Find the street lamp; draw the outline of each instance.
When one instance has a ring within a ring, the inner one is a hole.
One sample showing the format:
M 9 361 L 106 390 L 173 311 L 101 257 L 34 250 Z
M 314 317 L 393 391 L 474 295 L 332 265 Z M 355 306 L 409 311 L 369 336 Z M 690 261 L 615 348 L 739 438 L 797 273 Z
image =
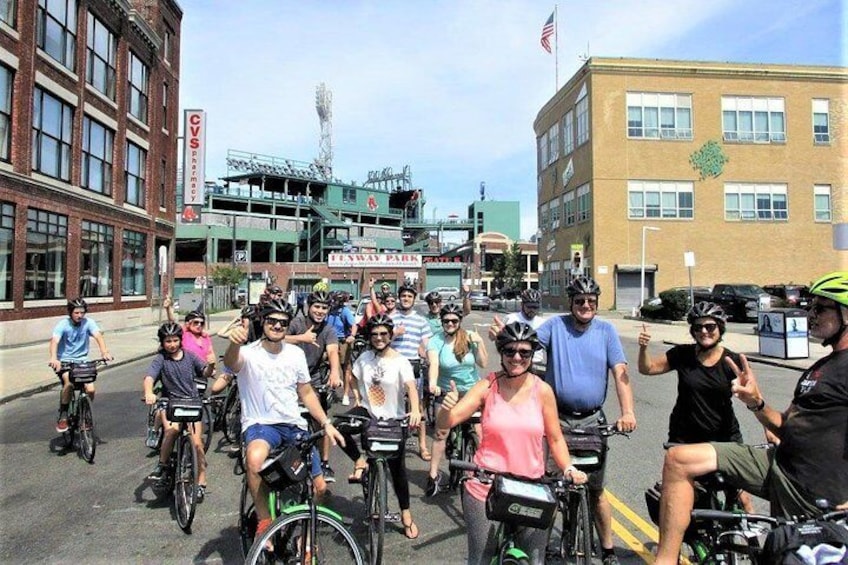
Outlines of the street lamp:
M 640 298 L 639 307 L 640 311 L 645 299 L 645 264 L 646 242 L 646 231 L 660 231 L 660 228 L 652 226 L 642 226 L 641 253 L 641 267 L 640 290 Z M 641 310 L 640 315 L 641 317 Z

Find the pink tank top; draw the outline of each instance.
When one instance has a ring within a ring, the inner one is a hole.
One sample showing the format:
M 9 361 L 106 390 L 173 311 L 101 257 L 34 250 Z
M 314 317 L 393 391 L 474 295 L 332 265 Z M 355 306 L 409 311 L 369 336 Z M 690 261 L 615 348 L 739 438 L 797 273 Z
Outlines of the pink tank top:
M 542 477 L 545 470 L 543 445 L 544 437 L 544 423 L 542 413 L 542 407 L 538 394 L 538 377 L 529 375 L 534 379 L 529 397 L 524 402 L 509 404 L 499 393 L 498 382 L 493 372 L 486 378 L 493 384 L 484 403 L 481 420 L 482 430 L 482 439 L 473 461 L 484 469 L 532 478 Z M 490 487 L 474 479 L 465 482 L 468 492 L 478 500 L 485 500 Z
M 212 347 L 211 337 L 204 333 L 200 336 L 196 336 L 184 327 L 182 345 L 183 350 L 190 352 L 199 358 L 202 362 L 206 363 L 207 359 Z

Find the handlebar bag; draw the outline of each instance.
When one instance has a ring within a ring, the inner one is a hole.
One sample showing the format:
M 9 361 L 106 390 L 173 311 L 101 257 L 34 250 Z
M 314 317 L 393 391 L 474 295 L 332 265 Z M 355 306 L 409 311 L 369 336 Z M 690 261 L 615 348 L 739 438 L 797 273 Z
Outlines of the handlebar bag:
M 306 479 L 308 471 L 307 465 L 300 450 L 295 446 L 290 445 L 283 448 L 281 452 L 274 457 L 268 458 L 263 464 L 259 472 L 263 480 L 271 487 L 277 490 L 282 490 L 291 485 L 296 484 Z
M 170 398 L 168 404 L 167 415 L 167 419 L 172 422 L 199 422 L 202 418 L 202 407 L 203 409 L 202 399 L 184 398 Z
M 367 427 L 363 433 L 363 443 L 367 452 L 374 454 L 379 453 L 383 454 L 399 452 L 402 445 L 406 439 L 407 428 L 401 420 L 392 420 L 376 419 L 372 418 Z
M 97 376 L 97 363 L 90 361 L 78 363 L 72 364 L 69 375 L 69 379 L 72 383 L 83 384 L 94 382 Z
M 606 443 L 597 428 L 588 427 L 577 430 L 571 430 L 567 429 L 563 430 L 563 434 L 566 441 L 571 458 L 571 463 L 575 466 L 584 471 L 590 471 L 595 470 L 601 467 L 606 450 Z
M 488 520 L 506 522 L 516 526 L 522 526 L 540 529 L 548 529 L 552 524 L 557 510 L 557 500 L 550 486 L 531 481 L 527 481 L 501 475 L 496 475 L 493 481 L 486 500 L 486 513 Z

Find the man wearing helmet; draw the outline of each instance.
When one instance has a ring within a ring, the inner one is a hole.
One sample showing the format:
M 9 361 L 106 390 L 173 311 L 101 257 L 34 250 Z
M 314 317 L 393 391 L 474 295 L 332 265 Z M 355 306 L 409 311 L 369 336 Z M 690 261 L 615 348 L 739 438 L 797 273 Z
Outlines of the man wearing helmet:
M 235 327 L 229 334 L 229 344 L 224 356 L 224 364 L 239 375 L 239 389 L 242 407 L 242 427 L 245 446 L 245 459 L 247 484 L 256 508 L 258 521 L 257 536 L 267 530 L 271 523 L 267 486 L 258 474 L 271 449 L 284 445 L 290 445 L 307 435 L 307 423 L 301 415 L 298 400 L 305 406 L 311 415 L 334 441 L 345 442 L 332 424 L 310 384 L 310 376 L 305 353 L 298 347 L 283 340 L 293 316 L 292 307 L 281 300 L 270 300 L 260 311 L 263 327 L 263 339 L 247 345 L 247 328 Z M 320 458 L 314 453 L 312 471 L 317 494 L 322 495 L 326 490 L 326 483 L 321 475 Z
M 770 501 L 772 514 L 785 517 L 798 516 L 817 516 L 820 512 L 814 501 L 822 499 L 839 508 L 848 508 L 848 370 L 848 273 L 840 270 L 821 277 L 809 288 L 813 299 L 807 315 L 811 336 L 822 339 L 824 345 L 832 347 L 832 352 L 812 365 L 798 380 L 790 406 L 782 412 L 767 404 L 753 372 L 744 355 L 740 355 L 741 365 L 727 361 L 737 378 L 732 387 L 733 394 L 753 412 L 759 423 L 779 438 L 780 442 L 774 450 L 761 450 L 734 443 L 703 443 L 673 447 L 666 453 L 663 473 L 663 490 L 660 508 L 660 536 L 656 564 L 677 564 L 683 533 L 688 526 L 693 500 L 693 481 L 695 476 L 720 470 L 731 484 L 744 485 L 746 489 Z
M 542 324 L 537 330 L 538 337 L 547 354 L 545 381 L 555 390 L 560 421 L 564 428 L 593 428 L 608 421 L 603 409 L 606 397 L 609 372 L 613 375 L 621 415 L 616 422 L 618 430 L 629 432 L 636 428 L 632 390 L 623 348 L 617 332 L 612 324 L 596 317 L 601 289 L 591 277 L 579 276 L 572 280 L 567 289 L 570 314 L 555 317 Z M 604 492 L 605 463 L 598 471 L 590 473 L 588 485 L 602 548 L 603 565 L 615 565 L 619 562 L 613 551 L 611 507 Z M 601 438 L 605 446 L 607 439 Z
M 157 381 L 162 383 L 162 398 L 183 398 L 200 399 L 195 380 L 206 380 L 212 373 L 213 368 L 202 359 L 182 347 L 184 336 L 183 328 L 172 320 L 163 324 L 157 332 L 160 345 L 160 349 L 148 368 L 143 381 L 144 401 L 150 407 L 158 401 L 153 387 Z M 170 477 L 168 465 L 173 447 L 179 433 L 179 426 L 168 421 L 164 410 L 158 410 L 158 417 L 164 430 L 157 466 L 147 478 L 160 482 Z M 201 432 L 201 424 L 190 426 L 192 440 L 198 455 L 198 478 L 196 490 L 197 501 L 202 502 L 205 496 L 207 485 L 205 452 Z
M 311 292 L 307 299 L 306 317 L 297 317 L 291 321 L 285 339 L 287 343 L 296 344 L 305 353 L 312 386 L 319 387 L 326 384 L 323 380 L 322 366 L 326 358 L 329 365 L 329 386 L 334 389 L 341 386 L 341 377 L 338 342 L 333 325 L 326 323 L 331 301 L 329 293 L 323 290 Z M 334 473 L 328 462 L 331 444 L 329 436 L 322 439 L 321 460 L 324 477 L 327 482 L 335 482 Z M 329 410 L 329 405 L 324 396 L 320 396 L 323 410 Z
M 440 294 L 436 291 L 432 291 L 424 297 L 428 307 L 428 311 L 425 317 L 430 325 L 431 331 L 434 335 L 442 330 L 441 317 L 442 299 Z M 462 292 L 463 301 L 462 306 L 462 316 L 468 316 L 471 311 L 471 304 L 469 294 L 470 288 L 466 285 L 462 285 Z
M 78 362 L 87 360 L 89 353 L 89 338 L 93 338 L 97 344 L 102 358 L 108 361 L 112 360 L 99 327 L 94 320 L 86 317 L 87 309 L 87 304 L 83 298 L 76 298 L 68 301 L 67 305 L 68 317 L 63 319 L 54 327 L 49 345 L 49 358 L 48 365 L 55 371 L 62 385 L 59 412 L 56 428 L 57 432 L 62 433 L 68 431 L 68 410 L 73 389 L 69 379 L 69 372 L 60 372 L 62 362 Z M 93 402 L 95 391 L 94 383 L 85 384 L 85 389 Z
M 498 328 L 504 325 L 516 322 L 520 322 L 528 325 L 534 329 L 538 329 L 548 318 L 538 313 L 541 306 L 541 291 L 532 288 L 523 290 L 520 296 L 521 300 L 521 308 L 519 312 L 515 312 L 508 315 L 502 323 L 497 315 L 488 332 L 489 339 L 495 341 L 497 334 Z M 545 353 L 543 348 L 540 348 L 534 353 L 532 366 L 535 374 L 544 377 L 546 361 Z

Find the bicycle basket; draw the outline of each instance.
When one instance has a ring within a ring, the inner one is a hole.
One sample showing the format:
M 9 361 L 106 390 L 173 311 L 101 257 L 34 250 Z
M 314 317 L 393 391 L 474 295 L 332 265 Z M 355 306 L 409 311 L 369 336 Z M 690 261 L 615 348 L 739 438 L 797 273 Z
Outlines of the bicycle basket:
M 362 440 L 366 450 L 370 454 L 389 454 L 399 452 L 406 439 L 407 431 L 407 427 L 399 420 L 394 420 L 372 419 L 364 431 Z
M 182 398 L 170 398 L 168 404 L 167 415 L 167 419 L 172 422 L 199 422 L 202 418 L 202 399 Z
M 519 480 L 501 475 L 497 475 L 492 484 L 486 500 L 486 515 L 489 520 L 509 523 L 513 525 L 542 529 L 547 529 L 552 525 L 557 507 L 557 500 L 549 486 L 535 482 Z
M 599 469 L 602 465 L 606 448 L 604 439 L 596 428 L 583 428 L 579 429 L 567 429 L 562 431 L 564 435 L 571 458 L 571 464 L 583 471 L 593 471 Z
M 308 470 L 306 463 L 299 449 L 294 446 L 286 446 L 279 454 L 272 458 L 267 459 L 263 464 L 259 472 L 263 480 L 272 488 L 276 490 L 282 490 L 293 484 L 298 483 L 306 479 Z
M 70 368 L 69 379 L 71 383 L 78 384 L 84 384 L 94 382 L 97 376 L 97 365 L 95 362 L 87 361 L 84 362 L 72 364 Z

